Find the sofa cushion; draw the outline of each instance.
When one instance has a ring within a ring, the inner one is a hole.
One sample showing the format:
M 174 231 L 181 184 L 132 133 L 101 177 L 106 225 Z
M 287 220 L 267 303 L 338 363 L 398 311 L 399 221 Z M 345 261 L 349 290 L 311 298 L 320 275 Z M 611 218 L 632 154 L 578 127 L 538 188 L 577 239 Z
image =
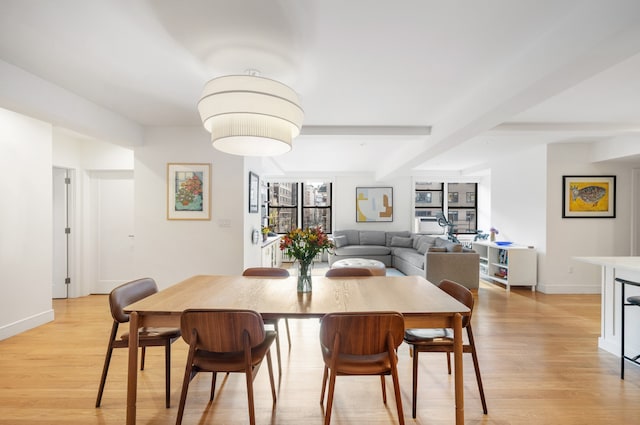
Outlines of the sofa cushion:
M 360 245 L 377 245 L 386 246 L 386 237 L 384 231 L 360 231 L 359 239 L 360 241 Z
M 340 256 L 340 255 L 359 256 L 391 255 L 391 248 L 385 246 L 371 245 L 348 245 L 340 248 L 336 248 L 335 255 Z
M 425 257 L 424 255 L 420 254 L 415 250 L 411 248 L 394 248 L 393 255 L 403 260 L 420 269 L 424 269 L 424 265 Z
M 333 239 L 334 243 L 336 248 L 339 248 L 348 245 L 348 241 L 347 236 L 343 235 L 339 235 L 341 236 L 335 236 Z
M 427 242 L 430 246 L 434 246 L 435 242 L 440 238 L 424 235 L 423 235 L 418 234 L 413 236 L 413 248 L 417 250 L 422 243 Z
M 390 246 L 393 247 L 397 247 L 412 248 L 412 238 L 409 237 L 393 236 L 390 242 Z
M 428 241 L 422 241 L 420 245 L 418 247 L 416 251 L 420 254 L 424 255 L 432 246 L 430 242 Z
M 359 233 L 361 233 L 357 230 L 336 230 L 338 231 L 334 231 L 334 237 L 341 236 L 346 236 L 347 238 L 348 245 L 358 245 L 360 244 Z
M 410 238 L 412 234 L 408 231 L 388 231 L 385 236 L 386 238 L 386 246 L 392 246 L 391 242 L 393 238 L 397 236 L 401 237 Z

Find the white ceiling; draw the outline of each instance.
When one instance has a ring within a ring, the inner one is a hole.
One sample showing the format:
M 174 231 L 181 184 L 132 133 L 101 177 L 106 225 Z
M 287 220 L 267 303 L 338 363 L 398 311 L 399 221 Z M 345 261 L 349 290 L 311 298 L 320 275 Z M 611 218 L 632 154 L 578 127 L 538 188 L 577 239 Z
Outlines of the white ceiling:
M 56 0 L 0 0 L 0 59 L 85 98 L 143 126 L 200 125 L 196 104 L 206 80 L 222 75 L 244 73 L 248 69 L 258 69 L 261 75 L 285 82 L 299 93 L 305 113 L 303 134 L 294 141 L 294 151 L 271 160 L 274 170 L 293 174 L 371 172 L 381 179 L 397 174 L 444 173 L 475 173 L 482 169 L 487 159 L 542 143 L 616 141 L 618 137 L 638 137 L 640 130 L 640 2 L 636 0 L 398 0 L 392 1 L 350 0 Z M 430 128 L 430 134 L 413 135 L 415 127 Z

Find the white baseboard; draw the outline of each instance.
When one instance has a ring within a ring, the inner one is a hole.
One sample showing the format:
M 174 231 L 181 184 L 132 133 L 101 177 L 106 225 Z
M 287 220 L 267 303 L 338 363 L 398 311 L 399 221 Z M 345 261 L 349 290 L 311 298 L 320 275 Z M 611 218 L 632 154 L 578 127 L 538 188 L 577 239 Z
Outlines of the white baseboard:
M 54 320 L 54 310 L 50 309 L 40 313 L 20 320 L 0 327 L 0 340 L 3 340 L 23 332 L 37 327 Z

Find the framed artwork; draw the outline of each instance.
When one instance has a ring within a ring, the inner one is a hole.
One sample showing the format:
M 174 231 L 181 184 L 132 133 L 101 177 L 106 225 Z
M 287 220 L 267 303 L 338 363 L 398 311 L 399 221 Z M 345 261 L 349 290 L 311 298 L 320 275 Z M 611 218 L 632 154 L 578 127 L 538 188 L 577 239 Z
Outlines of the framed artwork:
M 356 222 L 389 222 L 393 221 L 393 187 L 356 187 Z
M 259 211 L 259 179 L 258 175 L 252 172 L 249 172 L 249 213 L 258 213 Z
M 202 163 L 167 163 L 167 220 L 210 220 L 211 194 L 210 173 L 211 165 Z
M 615 206 L 616 202 L 615 197 L 616 193 L 615 190 L 616 176 L 563 176 L 563 207 L 562 218 L 615 218 Z

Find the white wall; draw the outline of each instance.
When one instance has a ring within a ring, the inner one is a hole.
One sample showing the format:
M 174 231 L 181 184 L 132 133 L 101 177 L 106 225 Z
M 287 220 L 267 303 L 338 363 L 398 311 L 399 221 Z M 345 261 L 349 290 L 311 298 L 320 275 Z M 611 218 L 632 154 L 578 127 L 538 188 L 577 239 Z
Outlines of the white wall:
M 373 176 L 366 175 L 360 176 L 336 176 L 333 180 L 333 200 L 334 230 L 343 230 L 350 229 L 396 231 L 413 230 L 413 200 L 414 192 L 412 186 L 412 179 L 408 177 L 401 177 L 386 181 L 375 181 Z M 393 222 L 378 222 L 356 223 L 356 187 L 393 187 Z
M 144 146 L 135 147 L 135 266 L 138 276 L 154 277 L 161 289 L 196 274 L 239 274 L 244 266 L 245 216 L 247 202 L 245 169 L 242 157 L 224 154 L 212 148 L 209 134 L 201 127 L 164 127 L 147 129 Z M 210 221 L 167 220 L 167 192 L 166 169 L 169 162 L 176 163 L 212 163 L 212 200 Z
M 70 169 L 72 174 L 70 190 L 70 219 L 71 235 L 69 260 L 71 283 L 69 287 L 69 297 L 77 297 L 89 294 L 96 280 L 96 258 L 98 251 L 96 235 L 97 219 L 92 212 L 96 211 L 97 194 L 92 183 L 92 171 L 133 170 L 134 164 L 133 150 L 116 145 L 82 137 L 71 132 L 54 127 L 53 132 L 53 144 L 52 161 L 54 167 Z
M 539 255 L 544 253 L 546 244 L 545 234 L 546 224 L 547 196 L 545 191 L 546 185 L 546 149 L 544 145 L 524 150 L 498 163 L 492 164 L 491 185 L 491 202 L 490 227 L 483 230 L 487 231 L 491 227 L 498 229 L 499 233 L 496 239 L 524 245 L 534 245 Z
M 570 143 L 548 145 L 547 197 L 548 201 L 546 233 L 548 242 L 545 256 L 539 259 L 540 280 L 545 291 L 549 293 L 600 293 L 601 276 L 599 267 L 578 262 L 571 258 L 575 256 L 630 256 L 631 236 L 631 172 L 633 164 L 626 162 L 613 162 L 591 163 L 592 153 L 587 144 Z M 562 218 L 562 175 L 616 175 L 616 218 Z
M 0 340 L 53 320 L 51 280 L 52 274 L 52 125 L 0 108 L 0 192 L 3 198 L 0 208 Z

